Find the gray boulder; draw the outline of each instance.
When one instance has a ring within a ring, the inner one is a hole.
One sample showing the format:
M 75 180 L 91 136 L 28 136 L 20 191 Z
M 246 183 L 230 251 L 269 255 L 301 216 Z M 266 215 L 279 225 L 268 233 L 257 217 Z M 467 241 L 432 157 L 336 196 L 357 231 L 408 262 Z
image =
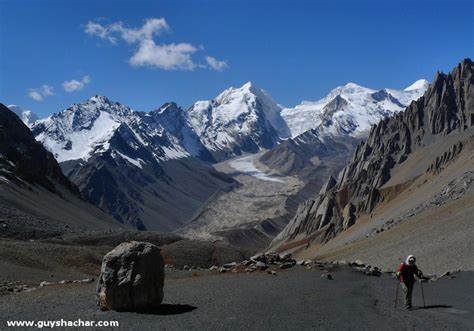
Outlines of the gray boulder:
M 158 247 L 149 243 L 132 241 L 122 243 L 104 256 L 101 269 L 101 273 L 97 288 L 97 299 L 100 310 L 133 311 L 147 311 L 155 309 L 160 305 L 163 299 L 164 273 L 164 262 Z

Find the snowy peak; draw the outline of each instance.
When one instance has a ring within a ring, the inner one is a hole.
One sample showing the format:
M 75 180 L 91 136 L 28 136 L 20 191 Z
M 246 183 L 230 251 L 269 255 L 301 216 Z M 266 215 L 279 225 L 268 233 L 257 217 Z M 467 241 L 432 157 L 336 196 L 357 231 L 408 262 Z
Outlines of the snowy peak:
M 20 107 L 16 105 L 10 105 L 6 107 L 8 108 L 12 111 L 22 120 L 24 124 L 28 126 L 32 126 L 34 122 L 38 120 L 38 116 L 30 110 L 25 110 Z
M 156 110 L 154 112 L 158 113 L 159 114 L 174 114 L 178 112 L 182 112 L 182 110 L 176 103 L 172 102 L 167 102 L 169 103 L 166 103 Z
M 428 89 L 429 83 L 428 81 L 424 79 L 419 79 L 421 80 L 418 80 L 409 86 L 404 89 L 404 91 L 410 91 L 423 89 L 424 90 Z
M 276 145 L 281 137 L 288 136 L 289 131 L 280 114 L 281 109 L 266 92 L 258 88 L 250 81 L 238 88 L 232 87 L 225 90 L 212 100 L 208 101 L 198 101 L 186 112 L 189 122 L 207 149 L 216 153 L 223 154 L 225 158 L 234 155 L 239 155 L 243 152 L 253 153 L 263 148 L 270 148 Z
M 293 137 L 297 136 L 308 130 L 316 128 L 322 133 L 327 133 L 335 135 L 347 135 L 358 137 L 366 135 L 372 125 L 389 116 L 406 108 L 412 101 L 417 99 L 424 93 L 428 86 L 426 80 L 418 80 L 406 90 L 385 89 L 377 90 L 364 87 L 354 83 L 349 83 L 331 90 L 327 96 L 317 101 L 311 102 L 306 101 L 296 107 L 283 109 L 281 114 L 287 123 Z
M 148 113 L 134 111 L 128 107 L 110 100 L 104 96 L 97 95 L 90 98 L 83 103 L 74 105 L 43 120 L 37 121 L 32 129 L 36 139 L 44 144 L 55 156 L 59 162 L 78 160 L 88 161 L 93 155 L 109 152 L 113 156 L 128 160 L 126 157 L 135 159 L 135 155 L 141 155 L 140 160 L 150 160 L 150 155 L 157 162 L 184 157 L 195 156 L 205 159 L 210 159 L 204 147 L 200 144 L 199 139 L 188 123 L 184 111 L 174 103 L 168 103 L 156 110 Z

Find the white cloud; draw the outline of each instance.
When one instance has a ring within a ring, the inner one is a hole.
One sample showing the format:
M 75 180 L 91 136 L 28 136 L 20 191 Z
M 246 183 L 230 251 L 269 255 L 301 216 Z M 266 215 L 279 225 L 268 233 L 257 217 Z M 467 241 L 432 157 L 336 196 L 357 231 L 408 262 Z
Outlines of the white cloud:
M 141 42 L 139 47 L 135 54 L 130 58 L 129 63 L 133 66 L 149 66 L 166 70 L 193 70 L 196 66 L 191 57 L 198 49 L 192 45 L 187 43 L 160 45 L 156 45 L 153 40 L 145 40 Z
M 43 96 L 38 92 L 35 90 L 30 90 L 28 96 L 33 99 L 37 101 L 41 101 L 43 100 Z
M 220 61 L 215 58 L 210 56 L 206 56 L 206 61 L 209 67 L 217 71 L 222 71 L 229 66 L 228 65 L 226 62 L 227 61 Z
M 207 65 L 197 65 L 193 58 L 194 53 L 203 49 L 202 47 L 197 47 L 189 43 L 178 43 L 162 44 L 155 42 L 154 38 L 165 32 L 172 31 L 164 18 L 148 18 L 140 28 L 126 28 L 122 22 L 117 22 L 106 25 L 91 21 L 86 24 L 84 31 L 88 34 L 108 41 L 116 45 L 118 38 L 129 44 L 135 44 L 138 45 L 128 62 L 131 65 L 137 67 L 149 67 L 167 70 L 193 70 L 197 67 L 209 68 L 220 71 L 224 70 L 227 66 L 226 61 L 220 61 L 210 56 L 206 57 Z
M 154 35 L 158 36 L 161 32 L 170 30 L 170 28 L 166 22 L 164 18 L 155 19 L 157 18 L 153 18 L 151 19 L 147 19 L 144 24 L 140 29 L 125 28 L 122 22 L 113 23 L 107 28 L 113 32 L 119 32 L 123 40 L 124 40 L 128 43 L 133 43 L 140 42 L 144 40 L 152 40 Z
M 86 25 L 84 31 L 91 36 L 95 36 L 113 43 L 111 44 L 116 44 L 117 38 L 114 34 L 120 37 L 129 44 L 136 43 L 146 40 L 150 40 L 159 35 L 164 31 L 168 31 L 171 29 L 164 18 L 150 18 L 145 21 L 142 27 L 138 29 L 130 28 L 126 28 L 122 22 L 117 22 L 106 25 L 103 25 L 97 22 L 89 21 Z
M 112 36 L 111 37 L 111 32 L 109 28 L 105 27 L 100 24 L 95 22 L 89 21 L 86 25 L 84 31 L 88 34 L 94 36 L 96 36 L 102 39 L 107 40 L 113 44 L 117 43 L 116 42 L 116 38 Z
M 85 86 L 91 82 L 90 76 L 86 75 L 80 81 L 76 80 L 64 81 L 62 84 L 62 86 L 66 92 L 72 92 L 80 90 L 82 90 Z
M 46 85 L 43 85 L 39 88 L 33 88 L 29 90 L 28 95 L 28 96 L 34 100 L 39 101 L 43 101 L 45 97 L 54 95 L 54 88 L 51 86 L 44 84 Z

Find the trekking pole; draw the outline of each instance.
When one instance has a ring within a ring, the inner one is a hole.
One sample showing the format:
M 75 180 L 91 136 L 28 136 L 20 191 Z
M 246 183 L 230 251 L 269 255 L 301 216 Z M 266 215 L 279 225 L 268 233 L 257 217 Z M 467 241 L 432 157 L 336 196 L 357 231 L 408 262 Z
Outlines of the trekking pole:
M 399 289 L 399 282 L 397 278 L 396 283 L 397 283 L 396 294 L 394 308 L 398 307 L 397 306 L 398 293 Z
M 422 295 L 423 301 L 423 307 L 426 308 L 425 301 L 424 292 L 423 285 L 423 281 L 421 280 L 420 282 Z

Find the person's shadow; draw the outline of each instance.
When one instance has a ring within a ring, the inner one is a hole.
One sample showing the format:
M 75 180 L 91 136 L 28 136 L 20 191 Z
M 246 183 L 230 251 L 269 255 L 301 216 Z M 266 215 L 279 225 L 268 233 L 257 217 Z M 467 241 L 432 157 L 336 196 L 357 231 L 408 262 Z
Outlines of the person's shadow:
M 174 315 L 181 314 L 193 311 L 193 310 L 197 309 L 197 307 L 185 304 L 161 304 L 159 307 L 147 310 L 139 311 L 138 313 L 142 314 L 159 315 Z

